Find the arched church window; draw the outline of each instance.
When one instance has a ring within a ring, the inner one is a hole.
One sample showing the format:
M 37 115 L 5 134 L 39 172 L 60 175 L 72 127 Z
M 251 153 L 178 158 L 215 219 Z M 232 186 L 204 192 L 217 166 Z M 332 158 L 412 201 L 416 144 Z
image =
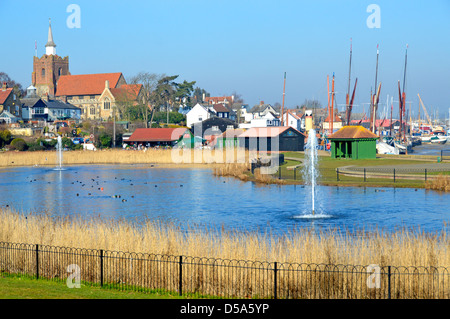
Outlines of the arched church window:
M 42 68 L 41 73 L 42 77 L 46 76 L 45 75 L 45 68 Z
M 110 108 L 110 101 L 107 97 L 104 102 L 104 110 L 109 110 Z

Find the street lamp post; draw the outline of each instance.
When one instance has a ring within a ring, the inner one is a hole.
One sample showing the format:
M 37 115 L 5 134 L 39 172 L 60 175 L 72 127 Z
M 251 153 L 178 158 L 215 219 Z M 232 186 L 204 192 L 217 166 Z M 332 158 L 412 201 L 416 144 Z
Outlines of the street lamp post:
M 115 106 L 113 106 L 113 148 L 117 147 L 116 146 L 116 128 L 115 121 L 116 123 L 115 118 Z

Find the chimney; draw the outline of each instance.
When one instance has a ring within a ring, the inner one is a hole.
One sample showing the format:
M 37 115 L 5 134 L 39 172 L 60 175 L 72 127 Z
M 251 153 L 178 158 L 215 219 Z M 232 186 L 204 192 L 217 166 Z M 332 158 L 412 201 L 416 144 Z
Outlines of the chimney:
M 109 89 L 109 82 L 107 79 L 105 82 L 105 88 Z
M 2 91 L 6 91 L 7 87 L 7 82 L 3 82 L 2 87 Z
M 260 104 L 261 106 L 264 105 L 264 101 L 260 101 Z
M 205 100 L 205 96 L 206 98 L 205 93 L 203 93 L 202 96 L 202 102 L 206 101 Z
M 48 93 L 46 93 L 42 96 L 42 100 L 44 101 L 48 101 L 49 100 L 49 96 Z

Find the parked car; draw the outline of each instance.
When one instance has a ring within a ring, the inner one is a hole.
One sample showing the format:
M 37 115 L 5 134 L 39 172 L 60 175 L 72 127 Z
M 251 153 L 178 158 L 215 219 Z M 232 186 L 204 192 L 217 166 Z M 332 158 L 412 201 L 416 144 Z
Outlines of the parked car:
M 73 139 L 73 143 L 76 144 L 80 144 L 84 143 L 84 139 L 80 137 L 77 137 Z

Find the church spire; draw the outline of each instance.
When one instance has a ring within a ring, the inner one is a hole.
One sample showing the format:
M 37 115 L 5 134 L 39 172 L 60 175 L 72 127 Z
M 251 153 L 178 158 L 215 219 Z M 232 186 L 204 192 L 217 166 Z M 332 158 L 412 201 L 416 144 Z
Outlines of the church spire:
M 49 55 L 56 55 L 56 45 L 53 41 L 53 38 L 51 26 L 51 20 L 49 17 L 49 24 L 48 37 L 48 41 L 46 45 L 45 44 L 46 50 L 46 54 Z

